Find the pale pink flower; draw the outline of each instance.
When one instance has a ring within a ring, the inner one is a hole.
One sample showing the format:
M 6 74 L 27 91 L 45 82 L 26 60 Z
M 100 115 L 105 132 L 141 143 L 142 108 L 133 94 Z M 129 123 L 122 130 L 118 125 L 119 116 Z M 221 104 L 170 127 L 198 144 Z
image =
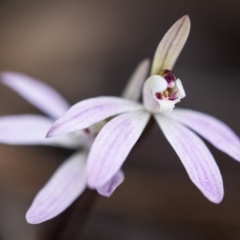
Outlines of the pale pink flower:
M 77 130 L 86 128 L 104 119 L 108 119 L 107 123 L 102 129 L 96 138 L 90 151 L 87 162 L 87 184 L 92 188 L 97 188 L 109 181 L 119 170 L 136 142 L 142 133 L 151 116 L 153 116 L 182 162 L 190 178 L 203 194 L 211 201 L 218 204 L 222 199 L 224 194 L 222 177 L 218 167 L 212 155 L 206 145 L 196 134 L 197 133 L 211 143 L 220 150 L 226 153 L 238 161 L 240 161 L 240 140 L 230 128 L 220 121 L 206 114 L 191 110 L 179 109 L 172 111 L 176 103 L 180 101 L 186 95 L 181 81 L 174 76 L 171 70 L 187 39 L 190 29 L 190 21 L 188 16 L 184 16 L 174 24 L 166 34 L 160 43 L 156 51 L 153 62 L 150 76 L 145 82 L 143 88 L 143 104 L 116 97 L 98 97 L 85 100 L 78 103 L 73 106 L 59 119 L 54 124 L 49 131 L 47 136 L 50 137 L 69 133 Z M 139 91 L 133 86 L 129 88 L 132 92 Z
M 87 185 L 86 160 L 92 143 L 97 134 L 105 123 L 105 121 L 100 122 L 83 131 L 81 130 L 62 136 L 49 139 L 45 138 L 47 132 L 57 118 L 58 118 L 69 109 L 70 105 L 61 95 L 49 86 L 35 79 L 19 73 L 7 72 L 2 72 L 0 82 L 13 89 L 32 104 L 49 116 L 47 117 L 35 114 L 12 115 L 0 117 L 0 142 L 5 144 L 18 145 L 47 145 L 73 149 L 78 151 L 68 158 L 56 171 L 44 187 L 39 191 L 27 213 L 26 217 L 28 222 L 34 224 L 42 222 L 52 218 L 56 216 L 66 209 L 85 189 Z M 147 73 L 149 61 L 145 59 L 138 67 L 130 80 L 128 88 L 125 89 L 124 97 L 136 99 L 140 96 L 135 94 L 131 95 L 131 86 L 143 81 Z M 120 169 L 109 181 L 96 188 L 99 194 L 106 196 L 110 196 L 119 185 L 124 181 L 124 173 Z M 132 106 L 124 108 L 127 110 L 134 110 Z M 126 99 L 126 104 L 129 102 Z

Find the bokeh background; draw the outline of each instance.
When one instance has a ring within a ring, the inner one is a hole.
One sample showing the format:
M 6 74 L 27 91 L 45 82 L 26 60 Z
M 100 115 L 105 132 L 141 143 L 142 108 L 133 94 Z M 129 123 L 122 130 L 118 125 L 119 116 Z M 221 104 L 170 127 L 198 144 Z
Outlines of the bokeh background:
M 180 106 L 206 112 L 221 119 L 229 125 L 240 135 L 240 30 L 240 2 L 235 0 L 222 1 L 160 0 L 137 1 L 83 0 L 78 1 L 70 0 L 47 1 L 43 0 L 0 0 L 0 69 L 23 72 L 35 77 L 53 86 L 73 104 L 82 99 L 102 95 L 119 95 L 136 65 L 144 58 L 153 56 L 156 47 L 163 35 L 174 22 L 185 14 L 189 14 L 192 22 L 190 37 L 174 69 L 175 74 L 182 80 L 188 96 L 181 102 Z M 79 225 L 82 233 L 75 239 L 92 240 L 156 240 L 203 240 L 240 240 L 240 164 L 221 152 L 209 146 L 221 170 L 224 179 L 225 195 L 223 202 L 217 206 L 207 201 L 190 181 L 180 161 L 158 128 L 154 126 L 149 134 L 133 150 L 124 166 L 126 180 L 110 199 L 98 197 L 92 210 L 84 225 Z M 44 224 L 33 226 L 26 223 L 24 215 L 34 196 L 64 159 L 70 155 L 70 151 L 47 147 L 10 146 L 0 145 L 0 239 L 9 240 L 36 240 L 47 239 L 43 232 L 55 225 L 56 219 Z M 0 86 L 0 114 L 40 113 L 15 93 L 4 86 Z

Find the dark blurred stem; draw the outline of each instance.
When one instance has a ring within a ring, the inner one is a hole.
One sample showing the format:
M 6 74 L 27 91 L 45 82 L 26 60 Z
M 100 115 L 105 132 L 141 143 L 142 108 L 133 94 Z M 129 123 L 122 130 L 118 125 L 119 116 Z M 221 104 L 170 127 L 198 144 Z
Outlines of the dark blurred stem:
M 41 237 L 42 240 L 72 240 L 77 239 L 81 232 L 85 221 L 89 214 L 92 207 L 97 196 L 97 192 L 87 189 L 69 208 L 56 218 L 46 223 L 46 229 L 44 226 L 44 232 L 42 232 Z

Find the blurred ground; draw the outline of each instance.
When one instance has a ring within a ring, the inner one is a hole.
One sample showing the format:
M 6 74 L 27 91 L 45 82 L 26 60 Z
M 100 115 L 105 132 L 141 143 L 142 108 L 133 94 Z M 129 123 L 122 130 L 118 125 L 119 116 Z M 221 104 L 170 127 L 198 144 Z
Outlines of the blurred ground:
M 139 1 L 135 0 L 121 1 L 87 1 L 61 0 L 57 1 L 21 0 L 1 1 L 0 2 L 0 69 L 23 72 L 42 80 L 59 90 L 72 104 L 82 99 L 100 95 L 118 95 L 122 90 L 135 66 L 145 57 L 152 57 L 156 47 L 162 36 L 175 21 L 185 14 L 189 14 L 192 22 L 192 28 L 189 40 L 174 70 L 175 74 L 182 80 L 187 93 L 187 98 L 183 100 L 180 106 L 205 112 L 213 115 L 228 123 L 240 136 L 240 115 L 239 102 L 240 78 L 240 28 L 239 1 L 195 1 L 159 0 Z M 157 239 L 172 240 L 202 239 L 207 240 L 240 240 L 240 208 L 239 203 L 240 165 L 229 157 L 210 146 L 222 172 L 225 186 L 225 197 L 221 205 L 215 205 L 207 201 L 189 180 L 178 158 L 166 141 L 156 125 L 147 138 L 136 146 L 124 166 L 126 173 L 126 181 L 110 199 L 99 197 L 79 239 L 92 240 L 124 239 L 139 240 L 144 239 L 153 240 Z M 26 223 L 24 215 L 34 196 L 61 162 L 69 156 L 70 151 L 44 147 L 17 147 L 0 145 L 0 239 L 9 240 L 32 240 L 39 239 L 39 229 L 45 226 L 31 226 Z M 0 85 L 0 115 L 39 112 L 6 87 Z

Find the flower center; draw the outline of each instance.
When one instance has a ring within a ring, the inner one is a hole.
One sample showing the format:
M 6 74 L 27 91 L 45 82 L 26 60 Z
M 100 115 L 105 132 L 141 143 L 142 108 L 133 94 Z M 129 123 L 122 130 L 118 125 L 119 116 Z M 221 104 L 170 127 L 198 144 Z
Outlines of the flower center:
M 161 76 L 166 80 L 168 84 L 168 88 L 164 91 L 163 92 L 159 92 L 155 93 L 156 98 L 160 100 L 165 100 L 163 99 L 171 100 L 175 100 L 177 99 L 176 92 L 173 88 L 175 87 L 176 79 L 175 75 L 169 70 L 165 69 L 166 70 L 162 70 L 159 74 Z

